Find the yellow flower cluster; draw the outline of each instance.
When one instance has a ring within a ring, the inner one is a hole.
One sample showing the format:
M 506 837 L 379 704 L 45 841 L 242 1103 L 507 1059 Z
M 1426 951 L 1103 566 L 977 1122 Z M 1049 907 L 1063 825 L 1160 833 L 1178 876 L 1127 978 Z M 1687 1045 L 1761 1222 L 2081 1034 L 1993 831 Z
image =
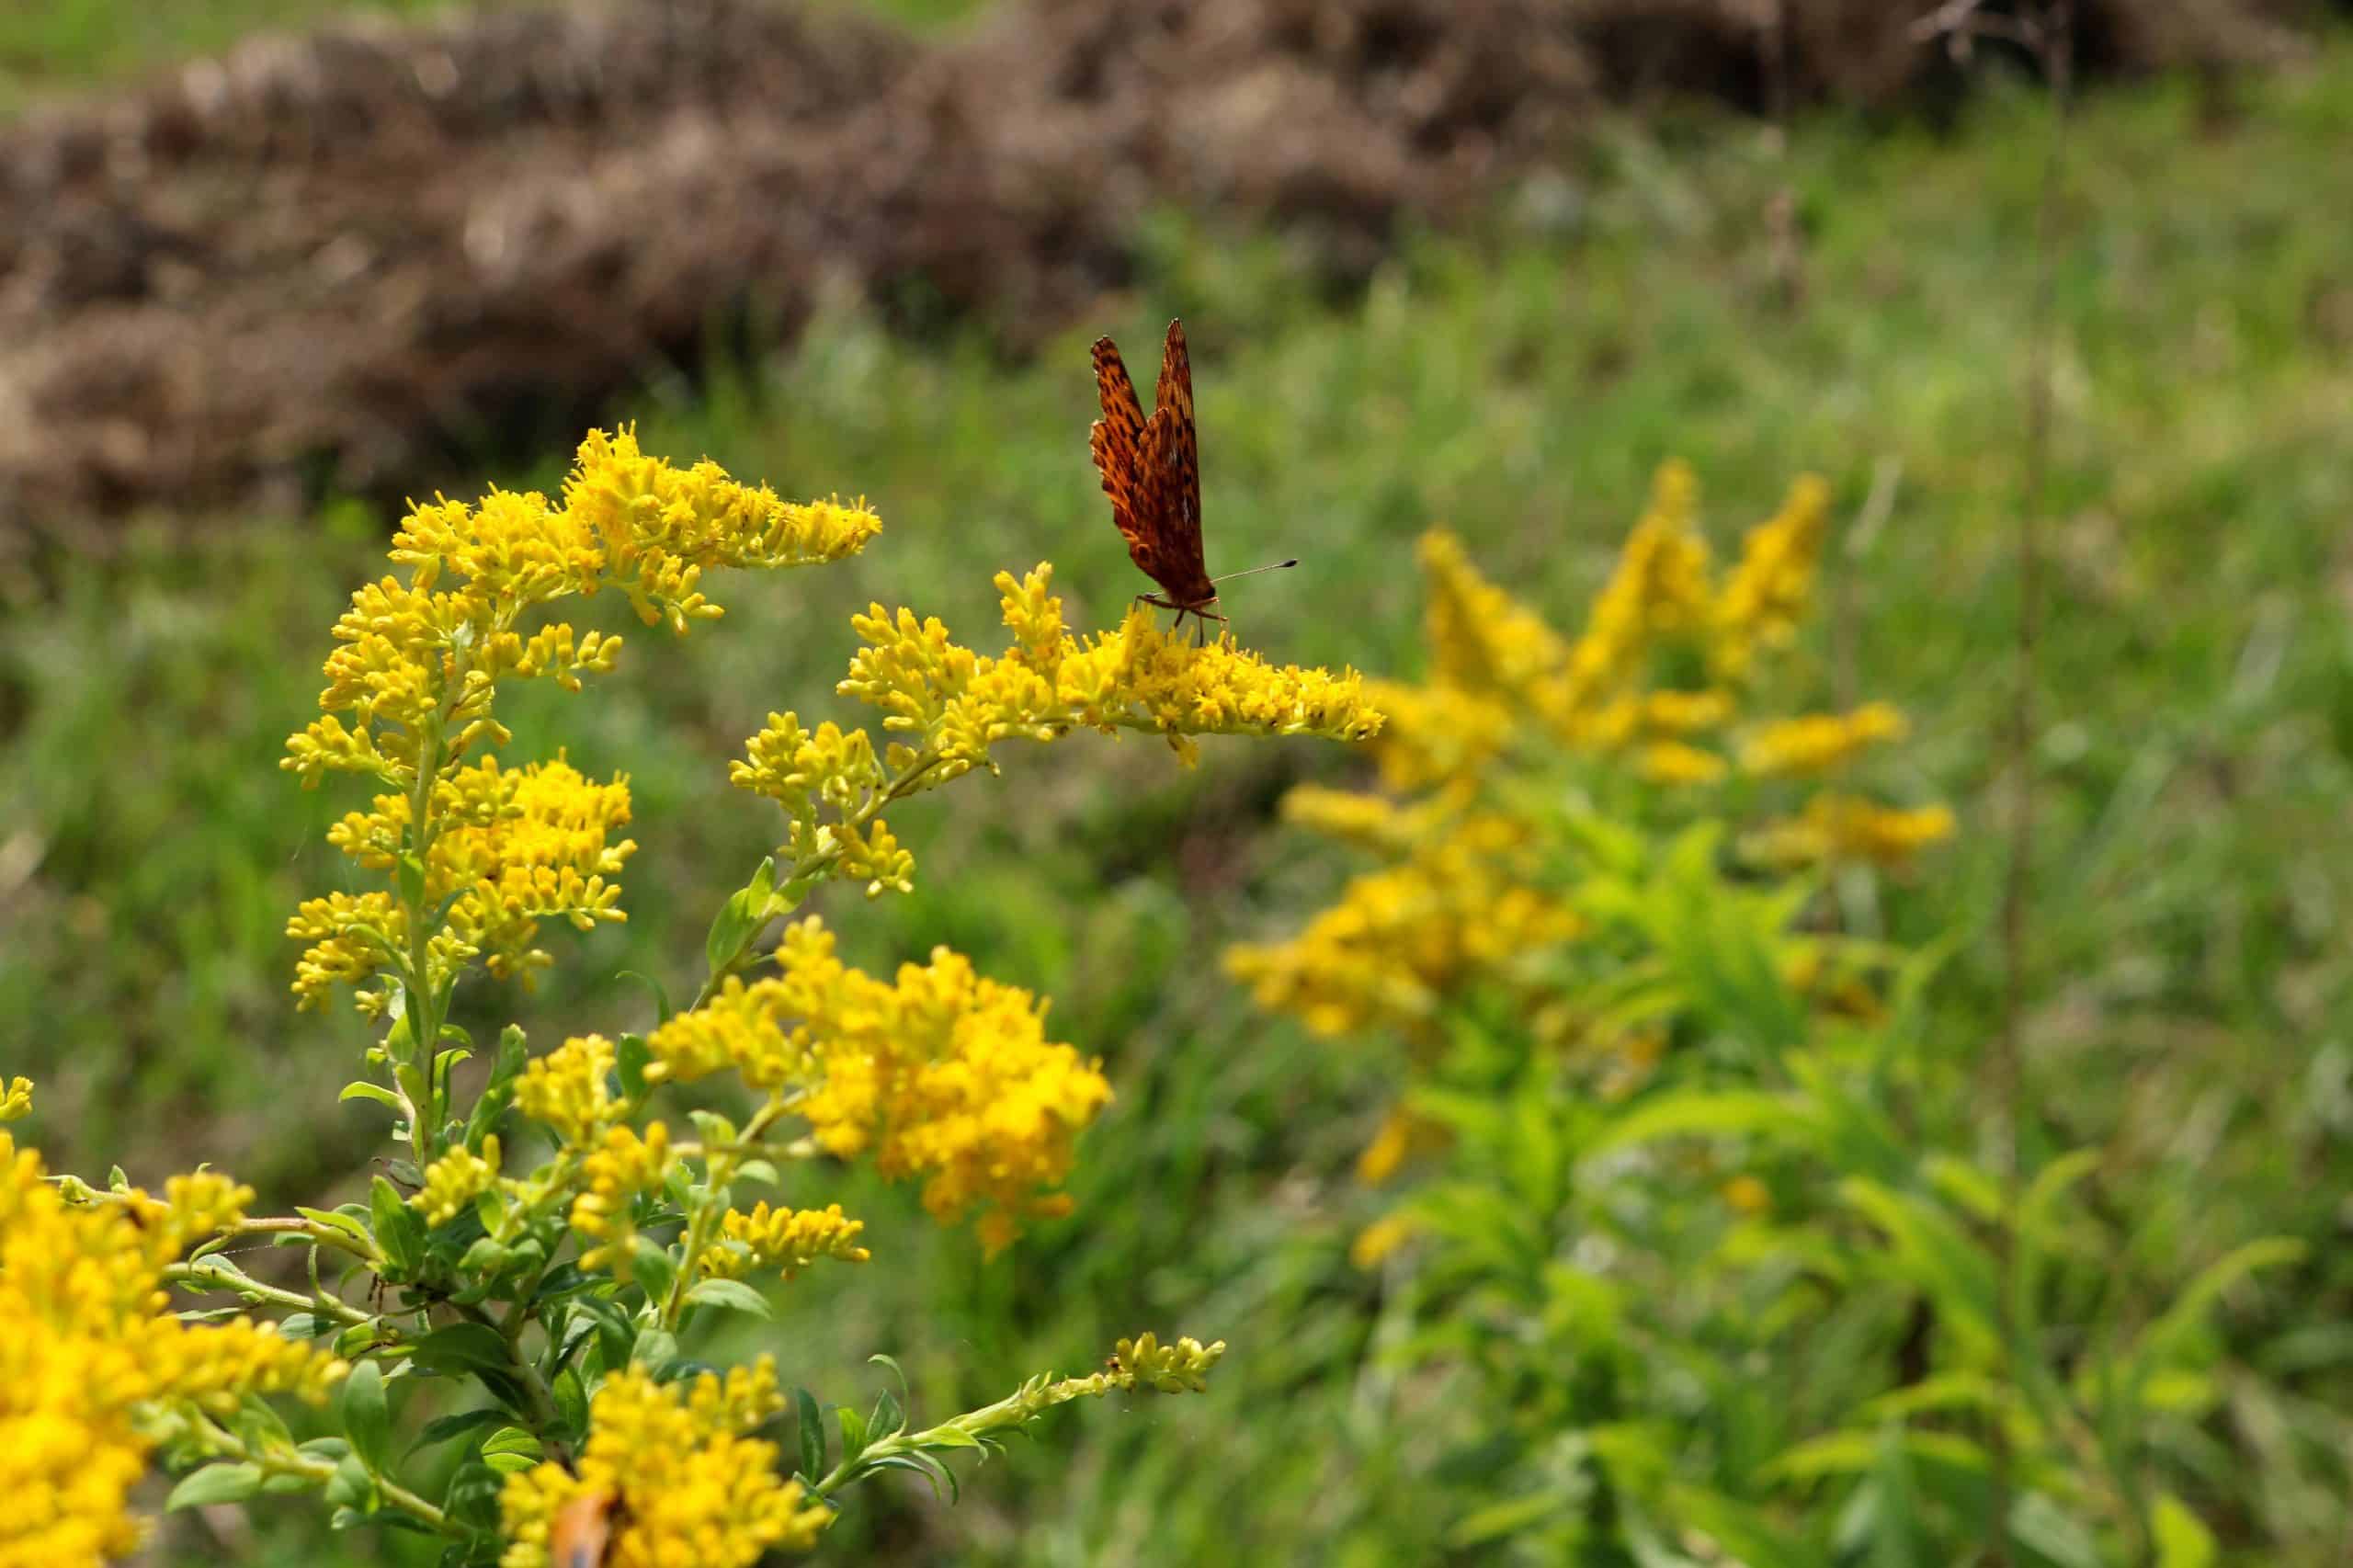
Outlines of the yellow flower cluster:
M 575 1473 L 551 1461 L 509 1477 L 500 1500 L 506 1546 L 501 1568 L 551 1568 L 551 1539 L 563 1510 L 585 1496 L 608 1501 L 611 1532 L 603 1561 L 608 1568 L 747 1568 L 768 1551 L 806 1551 L 834 1517 L 830 1508 L 807 1500 L 801 1483 L 779 1475 L 777 1445 L 746 1436 L 785 1407 L 772 1363 L 765 1355 L 753 1367 L 734 1369 L 724 1380 L 706 1371 L 689 1387 L 659 1384 L 635 1369 L 615 1374 L 597 1388 L 590 1405 L 590 1429 Z
M 527 974 L 549 960 L 529 946 L 539 920 L 559 916 L 584 929 L 621 917 L 613 877 L 635 846 L 612 835 L 630 819 L 626 782 L 595 785 L 561 761 L 502 773 L 494 757 L 468 758 L 509 740 L 494 711 L 501 680 L 546 676 L 569 689 L 614 665 L 621 640 L 557 621 L 527 630 L 525 620 L 557 600 L 618 587 L 643 621 L 677 631 L 722 612 L 700 592 L 701 574 L 712 566 L 770 568 L 836 561 L 861 549 L 881 525 L 865 505 L 797 504 L 735 482 L 709 461 L 682 470 L 642 453 L 627 430 L 588 434 L 557 506 L 541 494 L 493 491 L 478 504 L 443 500 L 415 508 L 394 539 L 390 559 L 408 572 L 359 588 L 335 626 L 319 719 L 290 738 L 282 766 L 314 787 L 327 772 L 360 772 L 388 788 L 369 811 L 346 816 L 330 839 L 362 867 L 387 873 L 413 856 L 426 877 L 416 907 L 449 911 L 427 945 L 430 973 L 411 978 L 438 986 L 478 958 L 495 974 Z M 409 911 L 387 893 L 313 899 L 290 923 L 289 934 L 307 944 L 294 987 L 304 1006 L 321 1006 L 335 984 L 358 986 L 410 954 Z M 364 993 L 362 1006 L 381 1009 L 381 994 Z
M 1766 778 L 1796 775 L 1818 775 L 1840 768 L 1870 745 L 1902 740 L 1908 729 L 1901 712 L 1886 702 L 1871 702 L 1847 714 L 1816 714 L 1779 721 L 1759 726 L 1743 741 L 1740 764 L 1751 775 Z
M 1574 639 L 1483 575 L 1454 536 L 1435 530 L 1420 542 L 1431 669 L 1422 684 L 1369 683 L 1366 696 L 1389 717 L 1373 745 L 1386 796 L 1303 787 L 1285 805 L 1290 820 L 1378 854 L 1384 864 L 1348 881 L 1336 900 L 1285 941 L 1233 949 L 1226 961 L 1263 1006 L 1293 1014 L 1321 1034 L 1389 1026 L 1421 1038 L 1441 1002 L 1472 986 L 1501 985 L 1579 1039 L 1599 1027 L 1548 1006 L 1563 952 L 1589 935 L 1578 914 L 1577 850 L 1546 817 L 1566 798 L 1603 799 L 1611 810 L 1678 819 L 1735 801 L 1743 810 L 1769 781 L 1809 778 L 1844 767 L 1867 748 L 1903 738 L 1904 717 L 1889 705 L 1741 724 L 1760 702 L 1765 653 L 1790 649 L 1809 601 L 1825 528 L 1829 492 L 1813 477 L 1798 480 L 1778 515 L 1749 531 L 1739 561 L 1718 581 L 1695 521 L 1696 484 L 1688 467 L 1671 462 L 1659 472 L 1647 507 Z M 1844 796 L 1823 798 L 1737 840 L 1745 856 L 1773 866 L 1851 855 L 1892 865 L 1952 829 L 1942 807 L 1898 812 Z M 1611 1050 L 1626 1042 L 1604 1028 L 1585 1043 Z
M 31 1110 L 33 1086 L 29 1079 L 18 1075 L 7 1083 L 4 1092 L 0 1092 L 0 1124 L 18 1119 L 29 1114 Z
M 922 1176 L 926 1207 L 945 1223 L 985 1206 L 980 1233 L 994 1250 L 1017 1235 L 1019 1217 L 1066 1212 L 1066 1198 L 1039 1195 L 1061 1185 L 1074 1162 L 1075 1138 L 1111 1096 L 1098 1065 L 1044 1036 L 1044 1007 L 1029 993 L 979 977 L 968 960 L 941 947 L 927 965 L 903 964 L 893 983 L 874 979 L 836 958 L 835 938 L 818 918 L 789 926 L 775 953 L 781 973 L 746 985 L 732 979 L 709 1006 L 669 1020 L 649 1039 L 649 1079 L 686 1082 L 733 1067 L 755 1087 L 794 1091 L 790 1103 L 826 1151 L 847 1158 L 871 1147 L 885 1176 Z
M 552 960 L 531 946 L 541 919 L 563 918 L 581 930 L 625 919 L 615 877 L 637 845 L 614 834 L 631 818 L 626 780 L 596 784 L 562 759 L 504 771 L 492 756 L 437 781 L 433 816 L 438 827 L 425 858 L 424 903 L 447 909 L 444 926 L 432 941 L 429 966 L 437 984 L 478 958 L 494 975 L 528 977 Z M 304 1008 L 324 1006 L 334 984 L 357 984 L 402 954 L 407 939 L 406 913 L 388 893 L 338 894 L 305 902 L 289 926 L 288 935 L 312 942 L 298 966 L 297 993 Z M 369 813 L 350 812 L 329 831 L 330 842 L 369 869 L 388 870 L 396 865 L 407 838 L 408 797 L 377 796 Z M 360 998 L 363 1010 L 375 1011 L 381 998 L 370 992 Z
M 552 1129 L 566 1147 L 579 1149 L 593 1143 L 621 1108 L 611 1096 L 609 1076 L 618 1058 L 614 1044 L 600 1034 L 572 1038 L 555 1051 L 529 1062 L 515 1088 L 515 1106 L 527 1117 Z
M 1905 865 L 1923 848 L 1950 837 L 1956 827 L 1953 812 L 1942 803 L 1907 810 L 1886 808 L 1865 799 L 1827 793 L 1811 799 L 1799 817 L 1771 823 L 1743 839 L 1744 852 L 1759 864 L 1780 867 L 1811 865 L 1836 858 L 1861 859 L 1890 867 Z
M 837 1203 L 820 1210 L 772 1210 L 763 1201 L 749 1215 L 731 1209 L 722 1219 L 722 1241 L 706 1249 L 701 1259 L 701 1273 L 737 1279 L 755 1269 L 778 1271 L 786 1278 L 823 1257 L 858 1263 L 870 1260 L 870 1251 L 856 1243 L 865 1222 L 847 1218 Z
M 447 1223 L 470 1208 L 477 1198 L 496 1185 L 501 1165 L 501 1148 L 496 1134 L 486 1135 L 480 1155 L 460 1144 L 425 1168 L 423 1187 L 410 1199 L 411 1205 L 425 1212 L 427 1225 L 435 1228 Z
M 1295 937 L 1271 945 L 1237 945 L 1225 955 L 1228 972 L 1251 987 L 1258 1006 L 1293 1014 L 1318 1034 L 1336 1036 L 1383 1024 L 1413 1029 L 1433 1018 L 1438 1003 L 1473 977 L 1507 972 L 1520 962 L 1582 934 L 1586 923 L 1556 897 L 1537 886 L 1536 846 L 1529 824 L 1501 813 L 1477 813 L 1444 824 L 1408 846 L 1396 864 L 1351 878 L 1333 904 L 1316 914 Z
M 1118 631 L 1075 638 L 1064 627 L 1061 599 L 1050 594 L 1051 566 L 1044 563 L 1018 581 L 1006 572 L 995 579 L 1012 642 L 1000 655 L 982 655 L 953 642 L 942 621 L 874 605 L 852 623 L 866 642 L 836 689 L 881 710 L 891 740 L 880 752 L 868 733 L 825 722 L 812 732 L 792 713 L 775 713 L 730 773 L 735 786 L 779 801 L 792 821 L 784 849 L 800 877 L 824 874 L 868 882 L 870 893 L 905 889 L 913 866 L 879 813 L 888 803 L 990 764 L 991 748 L 1006 739 L 1051 740 L 1077 727 L 1161 733 L 1189 763 L 1195 736 L 1222 733 L 1365 740 L 1378 732 L 1383 718 L 1356 672 L 1274 665 L 1226 641 L 1200 647 L 1159 632 L 1149 611 L 1138 606 Z
M 1189 1335 L 1164 1347 L 1150 1330 L 1133 1338 L 1121 1338 L 1117 1344 L 1109 1382 L 1124 1390 L 1132 1390 L 1140 1383 L 1162 1392 L 1206 1392 L 1206 1375 L 1222 1357 L 1227 1346 L 1222 1339 L 1205 1346 Z
M 573 1231 L 598 1244 L 583 1251 L 579 1265 L 585 1269 L 610 1267 L 622 1279 L 630 1278 L 630 1261 L 637 1238 L 632 1209 L 638 1196 L 662 1191 L 674 1165 L 665 1124 L 654 1120 L 642 1136 L 627 1126 L 611 1126 L 583 1164 L 584 1188 L 574 1199 L 568 1221 Z
M 40 1156 L 0 1132 L 0 1568 L 78 1568 L 131 1553 L 143 1534 L 128 1506 L 129 1493 L 144 1471 L 155 1418 L 181 1403 L 215 1416 L 230 1415 L 247 1394 L 289 1392 L 316 1403 L 345 1369 L 334 1358 L 249 1321 L 192 1325 L 167 1312 L 161 1272 L 189 1244 L 235 1222 L 251 1192 L 209 1172 L 173 1179 L 160 1201 L 135 1188 L 75 1204 L 45 1179 Z M 9 1097 L 29 1089 L 18 1079 Z

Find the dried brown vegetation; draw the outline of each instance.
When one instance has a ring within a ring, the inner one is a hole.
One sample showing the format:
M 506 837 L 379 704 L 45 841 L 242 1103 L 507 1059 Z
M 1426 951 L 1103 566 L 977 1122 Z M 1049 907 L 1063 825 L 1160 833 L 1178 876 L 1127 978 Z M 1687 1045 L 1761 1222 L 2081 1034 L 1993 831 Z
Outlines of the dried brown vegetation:
M 1061 326 L 1097 292 L 1123 279 L 1138 216 L 1165 202 L 1294 226 L 1344 273 L 1374 259 L 1403 214 L 1439 220 L 1564 147 L 1597 104 L 1672 92 L 1762 108 L 1778 95 L 1886 103 L 1951 76 L 1952 66 L 1910 35 L 1915 6 L 1869 1 L 1610 0 L 1029 0 L 932 49 L 846 14 L 739 0 L 676 0 L 603 10 L 503 11 L 411 30 L 350 26 L 303 39 L 261 39 L 111 98 L 40 112 L 0 131 L 0 536 L 155 504 L 179 510 L 290 503 L 316 484 L 389 494 L 428 488 L 462 455 L 568 431 L 652 366 L 690 358 L 731 324 L 767 340 L 790 333 L 829 287 L 904 300 L 910 281 L 946 311 L 986 315 L 1014 342 Z M 2085 7 L 2087 66 L 2236 62 L 2277 52 L 2293 1 L 2107 0 Z

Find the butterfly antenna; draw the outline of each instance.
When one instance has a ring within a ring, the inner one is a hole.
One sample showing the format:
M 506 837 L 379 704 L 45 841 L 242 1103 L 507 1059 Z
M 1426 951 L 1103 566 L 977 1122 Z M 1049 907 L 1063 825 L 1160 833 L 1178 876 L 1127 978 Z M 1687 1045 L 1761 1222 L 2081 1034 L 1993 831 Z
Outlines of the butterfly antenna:
M 1226 574 L 1211 579 L 1212 584 L 1221 583 L 1243 576 L 1255 574 L 1265 572 L 1292 568 L 1300 564 L 1299 558 L 1293 558 Z

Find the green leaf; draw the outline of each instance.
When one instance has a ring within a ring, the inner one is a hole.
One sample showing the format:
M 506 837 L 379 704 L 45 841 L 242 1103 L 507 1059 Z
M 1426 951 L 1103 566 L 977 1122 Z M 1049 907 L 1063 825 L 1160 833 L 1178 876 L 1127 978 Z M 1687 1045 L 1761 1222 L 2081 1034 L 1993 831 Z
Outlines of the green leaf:
M 869 1447 L 866 1418 L 852 1407 L 837 1405 L 835 1414 L 841 1431 L 846 1463 L 856 1459 Z
M 731 967 L 756 933 L 757 926 L 745 891 L 739 890 L 732 894 L 714 918 L 706 937 L 706 960 L 710 973 L 715 976 L 725 971 Z
M 2048 1493 L 2029 1492 L 2018 1497 L 2010 1513 L 2010 1533 L 2014 1540 L 2063 1568 L 2102 1568 L 2102 1562 L 2093 1533 L 2083 1522 L 2067 1513 Z
M 634 1033 L 625 1033 L 620 1037 L 617 1049 L 616 1073 L 623 1096 L 633 1099 L 644 1095 L 647 1087 L 645 1073 L 652 1061 L 652 1051 L 643 1036 Z
M 316 1223 L 338 1231 L 364 1244 L 368 1238 L 368 1228 L 352 1215 L 341 1210 L 331 1211 L 298 1206 L 294 1209 L 297 1214 Z
M 483 1427 L 499 1424 L 508 1419 L 506 1412 L 494 1408 L 482 1408 L 438 1417 L 427 1423 L 412 1447 L 412 1451 L 438 1444 Z
M 1547 1492 L 1487 1506 L 1464 1516 L 1448 1534 L 1448 1544 L 1458 1547 L 1476 1546 L 1514 1535 L 1564 1511 L 1570 1505 L 1570 1499 L 1560 1494 Z
M 733 1145 L 738 1140 L 738 1130 L 732 1120 L 720 1113 L 706 1109 L 694 1109 L 688 1114 L 707 1145 L 721 1146 Z
M 921 1452 L 888 1456 L 874 1461 L 870 1468 L 874 1471 L 893 1469 L 903 1469 L 920 1474 L 930 1483 L 935 1498 L 940 1498 L 942 1483 L 946 1483 L 948 1494 L 944 1500 L 951 1503 L 961 1501 L 961 1490 L 951 1471 L 938 1461 Z
M 519 1455 L 534 1460 L 542 1457 L 543 1449 L 538 1437 L 520 1427 L 509 1426 L 502 1428 L 484 1441 L 481 1450 L 485 1457 L 493 1455 Z
M 631 1270 L 650 1301 L 660 1302 L 667 1299 L 679 1266 L 666 1247 L 650 1236 L 641 1233 L 633 1238 Z
M 688 1305 L 706 1305 L 749 1313 L 765 1320 L 774 1319 L 774 1307 L 763 1293 L 741 1280 L 713 1278 L 700 1281 L 688 1292 L 686 1299 Z
M 2247 1243 L 2200 1271 L 2160 1317 L 2145 1330 L 2133 1350 L 2145 1376 L 2165 1359 L 2181 1353 L 2185 1342 L 2200 1327 L 2226 1290 L 2255 1271 L 2302 1261 L 2307 1252 L 2304 1244 L 2293 1238 L 2271 1237 Z
M 258 1396 L 248 1395 L 239 1411 L 235 1422 L 235 1430 L 248 1453 L 290 1450 L 295 1444 L 291 1432 L 277 1411 Z
M 670 1331 L 649 1327 L 638 1335 L 631 1354 L 631 1364 L 657 1373 L 662 1368 L 678 1358 L 679 1350 L 677 1337 Z
M 736 1168 L 737 1180 L 751 1181 L 773 1187 L 780 1185 L 780 1177 L 774 1164 L 767 1159 L 755 1158 L 743 1161 Z
M 375 1483 L 366 1466 L 357 1454 L 344 1456 L 324 1491 L 324 1498 L 331 1505 L 364 1511 L 372 1510 L 376 1496 Z
M 364 1360 L 356 1365 L 344 1381 L 340 1401 L 344 1429 L 353 1447 L 354 1455 L 371 1471 L 381 1472 L 391 1466 L 391 1417 L 381 1369 L 375 1361 Z
M 426 903 L 426 871 L 421 858 L 412 851 L 399 857 L 397 884 L 403 903 L 411 910 L 422 911 Z
M 659 980 L 638 971 L 625 970 L 618 972 L 617 978 L 635 982 L 644 987 L 654 1006 L 656 1025 L 666 1022 L 673 1014 L 673 1009 L 666 989 Z
M 911 1407 L 912 1400 L 904 1369 L 893 1358 L 886 1354 L 878 1353 L 869 1357 L 869 1365 L 879 1364 L 892 1371 L 899 1383 L 900 1398 L 894 1400 L 887 1390 L 879 1397 L 870 1425 L 870 1430 L 877 1438 L 894 1435 L 904 1429 L 905 1420 L 902 1407 Z
M 212 1463 L 197 1470 L 181 1480 L 169 1494 L 165 1505 L 166 1511 L 215 1505 L 239 1503 L 251 1499 L 260 1492 L 263 1479 L 259 1466 L 250 1463 Z
M 2156 1568 L 2212 1568 L 2218 1558 L 2218 1543 L 2208 1527 L 2176 1495 L 2166 1493 L 2158 1494 L 2151 1513 L 2151 1532 L 2156 1551 Z
M 483 1324 L 463 1322 L 441 1327 L 415 1342 L 411 1354 L 419 1368 L 444 1374 L 487 1371 L 510 1377 L 515 1369 L 506 1342 L 497 1331 Z
M 812 1485 L 823 1477 L 825 1471 L 827 1439 L 821 1409 L 813 1395 L 804 1388 L 795 1386 L 793 1392 L 801 1463 L 800 1474 Z
M 355 1080 L 346 1085 L 338 1095 L 338 1100 L 366 1099 L 377 1102 L 395 1110 L 404 1110 L 401 1100 L 393 1092 L 377 1084 L 365 1080 Z
M 394 1278 L 412 1276 L 422 1255 L 423 1229 L 420 1216 L 407 1205 L 397 1189 L 383 1175 L 375 1176 L 370 1185 L 370 1212 L 375 1241 Z

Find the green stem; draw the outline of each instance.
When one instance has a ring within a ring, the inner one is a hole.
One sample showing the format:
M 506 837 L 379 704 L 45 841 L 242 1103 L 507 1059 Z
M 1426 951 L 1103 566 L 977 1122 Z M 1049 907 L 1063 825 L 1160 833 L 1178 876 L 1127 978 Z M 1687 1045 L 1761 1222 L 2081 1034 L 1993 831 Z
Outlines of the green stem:
M 224 1273 L 220 1267 L 209 1266 L 209 1259 L 166 1265 L 160 1277 L 166 1282 L 189 1284 L 206 1289 L 229 1291 L 246 1298 L 329 1316 L 353 1326 L 376 1322 L 374 1316 L 324 1293 L 310 1296 L 265 1284 L 240 1273 Z
M 912 793 L 919 781 L 943 760 L 937 753 L 927 750 L 917 755 L 905 768 L 868 797 L 856 812 L 843 819 L 843 828 L 862 828 L 871 824 L 889 804 Z M 763 926 L 745 935 L 745 946 L 714 967 L 686 1010 L 691 1012 L 704 1006 L 718 994 L 726 979 L 741 968 L 744 954 L 756 939 Z M 813 878 L 839 859 L 841 852 L 837 847 L 800 858 L 782 876 L 779 886 L 789 886 Z
M 674 1331 L 683 1312 L 687 1295 L 698 1279 L 701 1258 L 711 1239 L 711 1232 L 721 1208 L 715 1195 L 733 1181 L 744 1156 L 736 1150 L 756 1143 L 761 1134 L 789 1109 L 792 1100 L 774 1093 L 743 1129 L 734 1145 L 712 1151 L 706 1157 L 706 1187 L 709 1197 L 698 1209 L 690 1221 L 681 1261 L 660 1314 L 661 1326 Z
M 233 1456 L 256 1466 L 267 1477 L 295 1477 L 322 1488 L 337 1473 L 338 1462 L 287 1450 L 254 1452 L 237 1436 L 200 1415 L 194 1419 L 207 1451 L 222 1457 Z M 382 1500 L 445 1536 L 462 1537 L 466 1532 L 451 1523 L 445 1511 L 386 1477 L 371 1473 L 371 1478 Z

